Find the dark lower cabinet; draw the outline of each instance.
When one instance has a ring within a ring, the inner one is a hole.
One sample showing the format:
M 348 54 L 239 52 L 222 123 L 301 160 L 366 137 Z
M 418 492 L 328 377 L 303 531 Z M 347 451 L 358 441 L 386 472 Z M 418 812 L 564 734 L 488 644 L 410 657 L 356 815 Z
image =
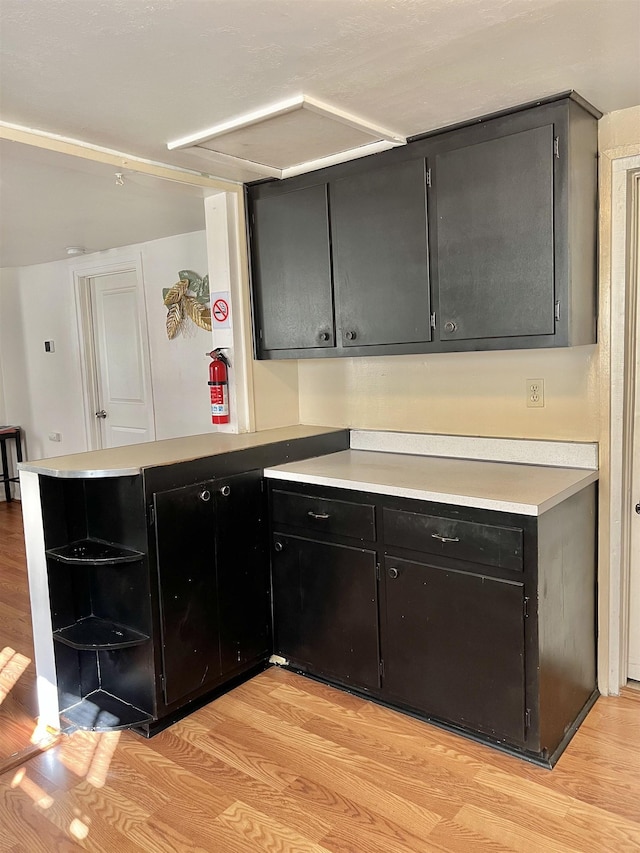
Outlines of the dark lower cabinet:
M 169 706 L 201 693 L 241 667 L 269 654 L 269 579 L 263 541 L 261 472 L 257 471 L 159 492 L 154 494 L 156 542 L 161 629 L 163 701 Z
M 379 662 L 376 555 L 373 551 L 276 533 L 273 544 L 274 652 L 315 673 L 344 683 L 366 688 L 379 687 Z
M 384 689 L 400 702 L 428 714 L 501 738 L 523 743 L 525 736 L 525 641 L 523 584 L 387 556 L 384 562 Z
M 597 696 L 595 665 L 595 486 L 589 486 L 537 517 L 406 499 L 314 485 L 276 480 L 270 486 L 274 648 L 294 669 L 356 691 L 391 706 L 552 767 Z

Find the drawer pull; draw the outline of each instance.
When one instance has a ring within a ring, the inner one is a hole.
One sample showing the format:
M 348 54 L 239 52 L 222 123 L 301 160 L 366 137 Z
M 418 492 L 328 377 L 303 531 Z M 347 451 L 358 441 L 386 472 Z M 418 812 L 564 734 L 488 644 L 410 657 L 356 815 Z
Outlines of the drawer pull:
M 307 515 L 312 518 L 322 520 L 328 519 L 331 516 L 327 513 L 317 513 L 313 511 L 308 511 Z
M 437 539 L 443 543 L 458 542 L 461 540 L 457 537 L 446 537 L 436 533 L 431 534 L 431 538 Z

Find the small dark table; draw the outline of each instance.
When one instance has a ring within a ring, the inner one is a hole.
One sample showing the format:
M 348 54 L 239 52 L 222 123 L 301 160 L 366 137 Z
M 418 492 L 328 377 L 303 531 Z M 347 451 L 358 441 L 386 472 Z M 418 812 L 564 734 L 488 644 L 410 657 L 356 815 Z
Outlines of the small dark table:
M 6 501 L 10 502 L 12 499 L 10 483 L 19 481 L 19 476 L 10 476 L 8 457 L 6 443 L 8 439 L 14 439 L 16 448 L 16 459 L 18 463 L 22 461 L 21 427 L 17 426 L 0 426 L 0 448 L 2 463 L 2 476 L 1 481 L 4 485 Z

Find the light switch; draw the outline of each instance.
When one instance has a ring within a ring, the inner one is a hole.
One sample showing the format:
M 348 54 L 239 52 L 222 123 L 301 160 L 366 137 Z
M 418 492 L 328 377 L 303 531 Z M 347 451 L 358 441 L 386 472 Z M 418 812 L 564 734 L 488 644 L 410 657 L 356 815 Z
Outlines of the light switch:
M 50 353 L 56 352 L 55 351 L 55 345 L 53 340 L 49 341 L 44 341 L 44 346 L 45 352 Z

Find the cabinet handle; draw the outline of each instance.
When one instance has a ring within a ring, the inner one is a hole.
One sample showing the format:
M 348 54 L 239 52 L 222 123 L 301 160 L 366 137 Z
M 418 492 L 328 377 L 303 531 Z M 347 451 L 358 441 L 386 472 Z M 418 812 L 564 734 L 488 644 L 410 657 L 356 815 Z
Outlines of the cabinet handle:
M 399 573 L 398 569 L 394 567 L 392 567 L 388 569 L 388 574 L 390 578 L 395 579 L 398 577 Z
M 323 332 L 320 332 L 318 337 L 321 342 L 327 342 L 330 340 L 330 336 L 329 332 L 325 331 L 321 331 Z
M 200 492 L 199 496 L 202 501 L 207 502 L 210 500 L 211 496 L 210 490 L 204 489 Z
M 451 333 L 457 330 L 457 325 L 454 321 L 448 321 L 444 324 L 444 328 L 446 332 Z
M 356 339 L 358 334 L 354 331 L 350 330 L 345 333 L 346 340 L 352 341 Z
M 229 496 L 231 491 L 230 486 L 226 485 L 225 485 L 220 488 L 220 493 L 223 497 L 227 497 Z
M 274 550 L 278 553 L 282 552 L 284 548 L 284 544 L 281 541 L 277 540 L 274 543 Z
M 331 516 L 327 513 L 317 513 L 313 511 L 308 511 L 307 515 L 312 518 L 322 520 L 327 519 Z
M 456 537 L 449 537 L 443 536 L 437 533 L 433 533 L 430 537 L 440 541 L 444 543 L 454 542 L 458 542 L 461 540 Z

